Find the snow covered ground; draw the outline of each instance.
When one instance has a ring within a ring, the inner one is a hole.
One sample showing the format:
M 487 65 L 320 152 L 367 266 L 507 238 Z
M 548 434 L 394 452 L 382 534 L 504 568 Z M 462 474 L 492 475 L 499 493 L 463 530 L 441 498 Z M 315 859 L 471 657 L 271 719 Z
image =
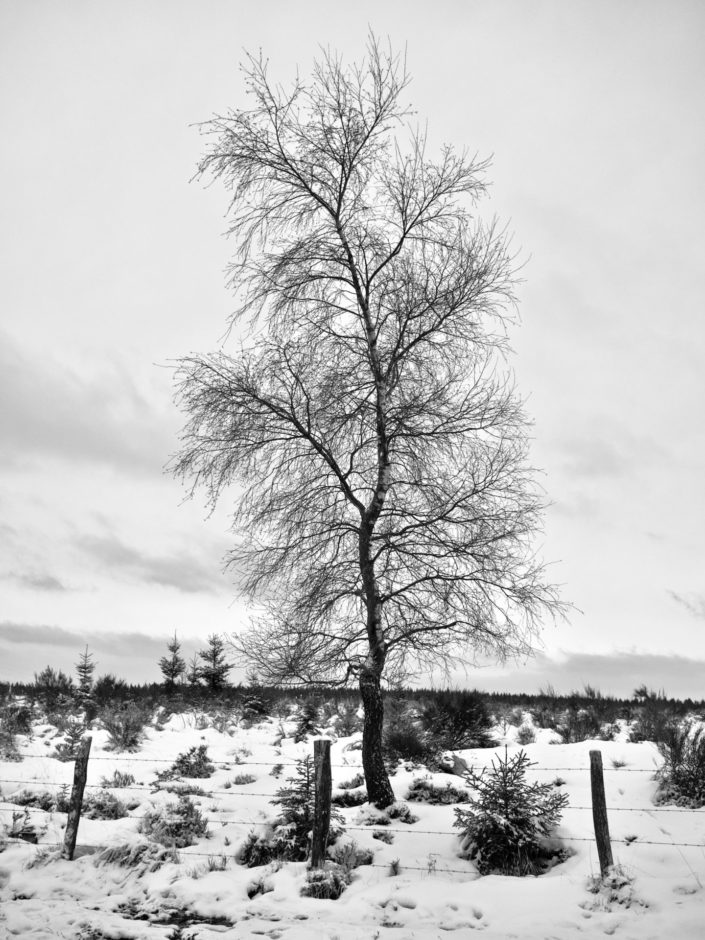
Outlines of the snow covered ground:
M 374 865 L 356 868 L 351 884 L 338 901 L 301 898 L 306 869 L 304 862 L 249 870 L 232 858 L 249 831 L 277 812 L 268 801 L 293 770 L 292 761 L 312 751 L 312 741 L 295 744 L 290 736 L 277 744 L 279 722 L 269 719 L 253 727 L 217 731 L 193 714 L 173 716 L 161 731 L 151 727 L 141 748 L 134 756 L 106 751 L 106 732 L 94 730 L 88 784 L 95 789 L 116 770 L 135 775 L 134 789 L 112 791 L 121 799 L 137 803 L 128 818 L 113 821 L 81 819 L 75 861 L 58 860 L 55 847 L 62 842 L 66 815 L 30 809 L 29 820 L 40 828 L 39 845 L 9 842 L 0 855 L 0 937 L 96 939 L 107 938 L 280 938 L 298 940 L 309 938 L 428 940 L 445 937 L 544 940 L 608 936 L 638 940 L 694 940 L 705 936 L 705 809 L 683 811 L 653 805 L 654 771 L 661 761 L 654 744 L 619 741 L 551 744 L 553 732 L 537 730 L 537 741 L 524 747 L 534 762 L 531 778 L 548 782 L 560 777 L 570 800 L 557 833 L 575 854 L 541 877 L 478 876 L 472 863 L 460 857 L 452 806 L 409 803 L 419 821 L 409 824 L 395 821 L 385 829 L 394 837 L 390 845 L 372 838 L 374 828 L 360 823 L 364 807 L 345 808 L 346 838 L 374 851 Z M 192 746 L 203 744 L 218 768 L 210 778 L 195 781 L 208 795 L 192 797 L 209 821 L 210 834 L 155 871 L 100 862 L 100 848 L 145 842 L 137 827 L 148 808 L 176 797 L 152 791 L 155 774 Z M 589 881 L 599 870 L 590 813 L 589 749 L 602 750 L 614 856 L 631 883 L 593 894 Z M 6 833 L 15 810 L 11 795 L 22 789 L 57 791 L 57 784 L 72 782 L 73 765 L 44 756 L 25 756 L 21 763 L 0 762 L 0 818 Z M 333 787 L 358 773 L 360 756 L 354 745 L 359 735 L 333 741 Z M 52 729 L 45 727 L 19 742 L 23 756 L 53 751 Z M 401 769 L 391 780 L 398 799 L 403 800 L 413 779 L 427 774 L 423 768 Z M 490 763 L 494 750 L 462 751 L 462 756 L 476 768 Z M 264 875 L 269 891 L 248 899 L 248 888 Z M 434 783 L 463 785 L 457 777 L 434 773 Z M 516 752 L 515 728 L 507 727 L 509 754 Z M 252 774 L 253 783 L 232 783 L 237 774 Z M 278 778 L 270 773 L 275 764 L 286 765 Z M 173 926 L 180 918 L 188 923 L 180 932 Z M 392 875 L 390 865 L 399 859 L 399 874 Z

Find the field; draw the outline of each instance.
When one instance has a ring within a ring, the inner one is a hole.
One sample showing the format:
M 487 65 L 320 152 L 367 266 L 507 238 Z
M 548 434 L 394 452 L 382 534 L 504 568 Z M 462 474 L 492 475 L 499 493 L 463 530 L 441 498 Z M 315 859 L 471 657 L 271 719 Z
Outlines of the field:
M 85 806 L 74 861 L 58 858 L 67 816 L 59 809 L 73 778 L 73 762 L 52 756 L 68 733 L 36 716 L 25 734 L 15 734 L 15 760 L 0 761 L 0 903 L 0 936 L 30 938 L 174 938 L 311 938 L 425 940 L 447 937 L 527 938 L 534 940 L 611 936 L 636 940 L 702 937 L 705 920 L 705 808 L 654 802 L 663 757 L 652 741 L 629 742 L 629 723 L 616 721 L 608 739 L 562 743 L 555 729 L 537 727 L 528 711 L 492 715 L 495 746 L 454 751 L 476 770 L 524 750 L 532 761 L 527 778 L 551 784 L 569 799 L 552 841 L 561 847 L 560 861 L 540 876 L 479 875 L 474 863 L 463 855 L 452 804 L 407 800 L 411 784 L 420 779 L 438 786 L 468 787 L 463 778 L 402 759 L 391 779 L 395 794 L 412 811 L 392 819 L 364 803 L 339 808 L 346 829 L 331 850 L 349 873 L 350 883 L 337 901 L 300 896 L 307 879 L 305 861 L 275 861 L 254 868 L 241 864 L 240 851 L 250 832 L 263 833 L 278 810 L 270 801 L 296 772 L 296 761 L 313 752 L 313 735 L 293 740 L 301 721 L 301 704 L 279 704 L 273 715 L 243 717 L 242 710 L 155 712 L 135 752 L 111 749 L 109 731 L 94 721 Z M 342 735 L 334 710 L 318 711 L 319 731 L 331 737 L 334 795 L 361 791 L 353 778 L 360 773 L 359 731 Z M 601 750 L 615 868 L 609 880 L 601 883 L 592 823 L 589 759 L 589 750 Z M 207 831 L 175 850 L 158 843 L 153 823 L 169 816 L 164 807 L 186 797 L 207 822 Z M 199 777 L 169 771 L 177 757 L 200 754 Z

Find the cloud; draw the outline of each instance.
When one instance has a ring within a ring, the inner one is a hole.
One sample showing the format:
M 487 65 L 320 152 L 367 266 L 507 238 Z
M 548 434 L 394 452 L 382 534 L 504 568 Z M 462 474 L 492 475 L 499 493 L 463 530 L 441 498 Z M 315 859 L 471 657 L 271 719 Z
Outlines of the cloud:
M 82 377 L 52 359 L 31 355 L 5 333 L 0 335 L 0 437 L 3 441 L 2 462 L 11 464 L 50 456 L 72 461 L 78 460 L 103 463 L 142 472 L 146 470 L 160 471 L 173 447 L 173 441 L 156 412 L 139 392 L 127 372 L 108 361 L 90 365 L 102 368 L 97 378 Z
M 114 574 L 116 570 L 121 570 L 132 578 L 148 583 L 173 588 L 185 593 L 214 593 L 226 586 L 226 581 L 214 565 L 203 562 L 184 552 L 167 556 L 156 556 L 141 552 L 134 548 L 125 544 L 113 535 L 84 535 L 76 539 L 76 543 L 83 551 L 104 564 Z
M 561 435 L 559 447 L 563 460 L 564 472 L 572 478 L 595 479 L 606 478 L 622 478 L 631 473 L 634 467 L 661 461 L 667 452 L 655 440 L 645 435 L 638 435 L 613 420 L 587 422 L 578 437 L 574 434 Z
M 166 654 L 166 644 L 173 636 L 173 630 L 157 636 L 136 631 L 122 632 L 112 631 L 74 630 L 56 626 L 5 621 L 0 623 L 0 680 L 7 681 L 30 682 L 34 672 L 38 672 L 47 664 L 68 673 L 72 672 L 80 654 L 87 647 L 94 654 L 98 675 L 111 673 L 132 683 L 159 682 L 161 677 L 158 665 L 160 658 Z M 182 643 L 181 653 L 187 661 L 205 645 L 206 637 L 184 637 L 179 630 L 179 639 Z M 235 671 L 230 677 L 235 683 L 242 677 Z
M 69 589 L 54 576 L 46 573 L 42 574 L 34 573 L 25 573 L 9 572 L 8 574 L 1 576 L 3 580 L 10 580 L 33 590 L 64 592 Z
M 679 605 L 683 607 L 692 615 L 700 619 L 705 619 L 705 596 L 694 593 L 687 595 L 683 595 L 669 589 L 668 593 Z
M 550 655 L 540 652 L 526 662 L 508 663 L 503 666 L 491 665 L 454 674 L 453 679 L 460 685 L 477 687 L 482 690 L 521 693 L 534 693 L 551 684 L 560 694 L 582 689 L 587 683 L 607 695 L 630 698 L 634 689 L 643 684 L 656 690 L 663 689 L 669 696 L 702 700 L 704 695 L 702 678 L 705 673 L 705 661 L 677 654 L 661 654 L 622 650 L 611 653 L 583 653 L 563 651 L 556 655 Z
M 54 626 L 30 624 L 11 621 L 2 621 L 0 625 L 0 640 L 17 645 L 23 644 L 57 646 L 61 647 L 85 644 L 85 635 Z

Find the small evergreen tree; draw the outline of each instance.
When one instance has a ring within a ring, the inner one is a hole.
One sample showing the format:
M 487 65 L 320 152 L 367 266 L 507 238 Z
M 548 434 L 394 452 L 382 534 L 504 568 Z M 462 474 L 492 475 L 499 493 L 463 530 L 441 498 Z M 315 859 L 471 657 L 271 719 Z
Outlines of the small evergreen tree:
M 298 743 L 306 739 L 307 735 L 314 735 L 318 733 L 318 703 L 313 699 L 308 699 L 302 704 L 294 737 L 294 741 Z
M 201 676 L 201 667 L 199 663 L 199 658 L 197 654 L 194 654 L 189 661 L 188 670 L 186 674 L 186 679 L 190 686 L 195 687 L 200 684 Z
M 41 703 L 47 712 L 52 712 L 58 708 L 65 710 L 72 700 L 75 691 L 72 678 L 60 670 L 56 671 L 51 666 L 47 666 L 43 671 L 34 674 L 34 687 L 32 691 L 33 697 Z
M 175 632 L 173 639 L 167 645 L 167 649 L 171 655 L 160 659 L 159 664 L 164 680 L 165 689 L 169 692 L 173 691 L 177 683 L 181 681 L 186 670 L 186 662 L 180 654 L 181 645 Z
M 216 634 L 211 634 L 208 638 L 208 646 L 204 649 L 199 651 L 198 655 L 203 662 L 199 671 L 200 676 L 211 691 L 220 691 L 227 683 L 227 674 L 234 667 L 225 660 L 225 644 L 222 638 Z
M 84 711 L 87 725 L 94 719 L 97 711 L 93 692 L 94 682 L 92 677 L 97 664 L 93 661 L 93 654 L 89 653 L 87 645 L 75 667 L 78 683 L 76 698 L 79 705 Z
M 81 655 L 79 661 L 75 666 L 78 682 L 77 694 L 80 699 L 84 699 L 90 696 L 93 688 L 93 675 L 96 665 L 93 661 L 93 655 L 88 652 L 88 646 Z
M 566 795 L 556 793 L 553 784 L 526 783 L 526 769 L 532 765 L 526 752 L 521 750 L 510 758 L 505 747 L 505 757 L 477 774 L 470 770 L 464 779 L 478 793 L 468 799 L 469 809 L 456 809 L 454 826 L 460 828 L 464 847 L 481 874 L 496 873 L 512 875 L 538 874 L 547 868 L 557 853 L 547 848 L 545 840 L 557 825 L 568 799 Z
M 249 867 L 266 864 L 275 859 L 290 861 L 305 861 L 309 854 L 315 807 L 315 770 L 313 757 L 309 754 L 296 761 L 295 776 L 287 778 L 287 786 L 280 788 L 270 802 L 281 807 L 281 812 L 274 822 L 271 834 L 262 836 L 251 833 L 241 850 L 240 861 Z M 332 845 L 344 830 L 343 817 L 333 806 L 331 813 L 331 822 L 328 842 Z

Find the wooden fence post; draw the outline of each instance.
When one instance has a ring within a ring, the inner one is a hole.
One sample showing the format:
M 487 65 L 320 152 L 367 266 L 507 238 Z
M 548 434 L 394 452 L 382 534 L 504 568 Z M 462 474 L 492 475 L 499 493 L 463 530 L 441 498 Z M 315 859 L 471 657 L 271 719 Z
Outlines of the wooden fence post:
M 613 864 L 613 860 L 608 823 L 605 794 L 602 759 L 601 751 L 592 749 L 589 753 L 590 757 L 590 770 L 592 805 L 594 828 L 601 873 L 602 877 Z
M 331 740 L 323 738 L 314 739 L 315 802 L 312 841 L 311 868 L 322 868 L 324 864 L 330 823 L 332 787 L 332 778 L 330 756 Z
M 61 858 L 69 860 L 73 859 L 76 843 L 78 828 L 82 806 L 83 795 L 87 777 L 88 761 L 92 739 L 90 735 L 81 741 L 75 761 L 73 786 L 70 799 L 64 843 L 61 853 Z

